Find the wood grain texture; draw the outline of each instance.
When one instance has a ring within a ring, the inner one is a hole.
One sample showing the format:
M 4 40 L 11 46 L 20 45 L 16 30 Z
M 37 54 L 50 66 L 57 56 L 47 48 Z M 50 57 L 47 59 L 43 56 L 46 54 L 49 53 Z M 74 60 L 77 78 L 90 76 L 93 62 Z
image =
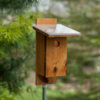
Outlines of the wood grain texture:
M 53 83 L 51 84 L 56 83 L 56 77 L 47 78 L 45 77 L 46 69 L 46 61 L 45 63 L 46 59 L 45 60 L 46 56 L 46 50 L 45 52 L 46 48 L 46 37 L 42 34 L 38 32 L 36 32 L 36 85 L 40 85 L 49 84 Z
M 46 38 L 46 77 L 51 77 L 62 76 L 66 76 L 66 69 L 67 65 L 66 67 L 67 61 L 67 39 L 65 38 Z
M 37 25 L 40 24 L 38 25 L 43 24 L 53 24 L 54 25 L 55 24 L 56 26 L 57 22 L 57 19 L 55 18 L 37 18 L 36 23 Z
M 36 73 L 43 76 L 45 75 L 45 54 L 46 56 L 45 51 L 45 45 L 46 37 L 42 34 L 38 32 L 36 32 Z

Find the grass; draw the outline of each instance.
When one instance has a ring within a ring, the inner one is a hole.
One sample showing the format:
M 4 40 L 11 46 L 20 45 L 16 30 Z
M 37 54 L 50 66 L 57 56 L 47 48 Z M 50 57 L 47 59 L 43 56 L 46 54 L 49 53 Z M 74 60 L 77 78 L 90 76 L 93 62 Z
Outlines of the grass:
M 17 96 L 15 100 L 42 100 L 42 89 L 39 85 L 39 87 L 33 87 L 33 88 L 25 86 L 23 90 L 23 92 L 22 92 Z M 60 91 L 57 90 L 47 89 L 47 100 L 51 100 L 52 97 L 52 100 L 55 100 L 55 98 L 64 98 L 62 99 L 66 98 L 67 95 L 71 95 L 72 96 L 76 94 L 75 92 L 71 92 L 71 93 L 66 90 L 63 91 L 59 90 Z
M 56 90 L 58 89 L 54 90 L 53 90 L 49 88 L 47 88 L 47 100 L 100 100 L 100 94 L 99 90 L 95 90 L 87 92 L 85 92 L 85 93 L 80 91 L 76 91 L 62 90 Z M 17 96 L 15 100 L 42 100 L 42 88 L 40 86 L 34 87 L 24 86 L 23 91 Z

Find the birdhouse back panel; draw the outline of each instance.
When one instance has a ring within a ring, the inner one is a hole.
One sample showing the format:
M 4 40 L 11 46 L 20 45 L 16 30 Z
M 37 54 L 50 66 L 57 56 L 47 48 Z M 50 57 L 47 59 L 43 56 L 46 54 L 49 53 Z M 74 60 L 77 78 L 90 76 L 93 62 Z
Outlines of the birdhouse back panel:
M 50 24 L 48 25 L 52 24 L 50 25 L 56 25 L 57 23 L 57 19 L 55 18 L 37 18 L 36 23 L 38 25 L 39 25 L 43 24 L 41 25 L 46 24 Z

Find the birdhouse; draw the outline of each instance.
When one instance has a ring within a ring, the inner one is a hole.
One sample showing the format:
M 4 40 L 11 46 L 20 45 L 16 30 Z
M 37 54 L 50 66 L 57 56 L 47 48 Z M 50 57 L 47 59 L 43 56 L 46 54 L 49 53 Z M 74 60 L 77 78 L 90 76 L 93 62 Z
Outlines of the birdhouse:
M 35 28 L 36 34 L 36 85 L 40 85 L 51 84 L 56 83 L 56 77 L 59 76 L 66 76 L 67 64 L 67 37 L 75 37 L 79 35 L 80 33 L 76 31 L 61 24 L 57 24 L 57 19 L 53 18 L 39 18 L 36 20 L 36 24 L 33 25 L 34 30 Z

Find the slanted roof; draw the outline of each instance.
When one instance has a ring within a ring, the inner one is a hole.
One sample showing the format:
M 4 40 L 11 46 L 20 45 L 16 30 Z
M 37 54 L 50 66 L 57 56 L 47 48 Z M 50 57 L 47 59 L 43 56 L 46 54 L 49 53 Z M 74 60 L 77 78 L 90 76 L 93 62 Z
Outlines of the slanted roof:
M 33 24 L 33 28 L 37 31 L 42 33 L 43 34 L 48 37 L 75 37 L 81 34 L 80 33 L 80 32 L 77 31 L 65 26 L 61 24 L 54 24 L 56 25 L 52 24 Z

